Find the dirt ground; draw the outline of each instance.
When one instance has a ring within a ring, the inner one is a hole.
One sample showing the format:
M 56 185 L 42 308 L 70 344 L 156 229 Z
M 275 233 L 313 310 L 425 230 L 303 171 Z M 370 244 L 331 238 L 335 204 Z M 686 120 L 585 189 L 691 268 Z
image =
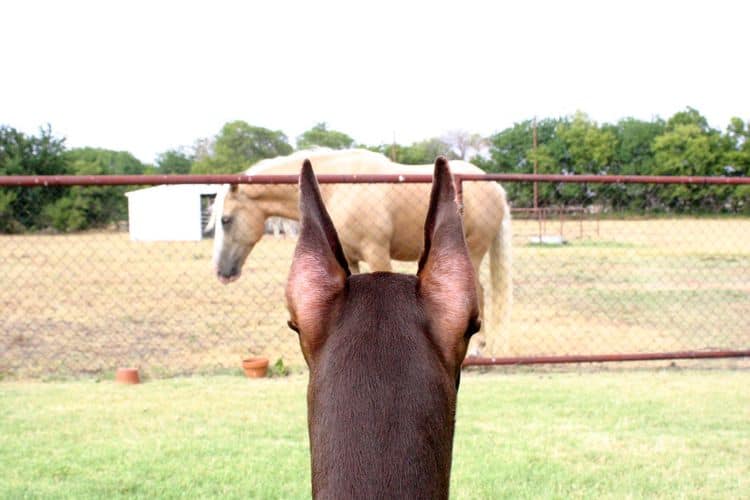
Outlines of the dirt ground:
M 296 334 L 287 329 L 283 289 L 295 240 L 266 236 L 253 251 L 238 282 L 225 286 L 213 277 L 211 266 L 211 241 L 148 243 L 130 241 L 127 234 L 98 232 L 85 234 L 0 236 L 0 374 L 23 377 L 107 373 L 122 365 L 136 365 L 152 376 L 236 370 L 243 357 L 260 354 L 292 366 L 302 365 Z M 543 228 L 535 221 L 514 220 L 514 302 L 511 325 L 504 335 L 503 352 L 487 353 L 497 355 L 549 355 L 750 348 L 750 220 L 738 218 L 637 219 L 633 220 L 548 221 Z M 565 245 L 535 245 L 530 240 L 541 233 L 566 238 Z M 398 271 L 414 272 L 415 264 L 398 264 Z M 487 286 L 486 262 L 481 276 Z

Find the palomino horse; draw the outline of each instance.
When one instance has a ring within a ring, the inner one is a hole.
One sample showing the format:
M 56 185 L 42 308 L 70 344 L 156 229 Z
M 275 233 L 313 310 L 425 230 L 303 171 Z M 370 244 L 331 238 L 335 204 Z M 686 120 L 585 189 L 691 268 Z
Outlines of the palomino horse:
M 323 202 L 310 162 L 305 161 L 300 178 L 301 229 L 287 283 L 286 294 L 290 316 L 289 327 L 298 332 L 302 352 L 309 367 L 308 402 L 308 429 L 310 442 L 313 498 L 320 499 L 391 498 L 448 499 L 457 395 L 462 363 L 472 334 L 480 328 L 476 278 L 464 236 L 451 175 L 446 160 L 438 157 L 424 230 L 424 246 L 416 276 L 385 272 L 351 275 L 345 250 Z
M 321 192 L 332 219 L 338 228 L 340 240 L 351 270 L 359 273 L 359 262 L 365 262 L 371 271 L 392 271 L 391 260 L 416 261 L 424 248 L 420 230 L 428 208 L 429 184 L 323 184 Z M 488 308 L 483 305 L 484 294 L 480 293 L 480 306 L 485 320 L 484 339 L 488 353 L 507 351 L 509 313 L 512 300 L 510 212 L 503 187 L 493 182 L 465 182 L 463 192 L 465 236 L 471 260 L 477 275 L 483 256 L 489 252 L 491 290 Z M 217 196 L 209 225 L 215 225 L 213 262 L 219 279 L 226 284 L 238 278 L 247 256 L 264 233 L 264 221 L 273 215 L 299 220 L 299 190 L 293 185 L 242 184 L 223 187 Z M 301 161 L 306 157 L 314 162 L 317 174 L 431 174 L 431 166 L 411 166 L 392 163 L 385 156 L 365 150 L 313 150 L 261 161 L 246 172 L 252 175 L 275 174 L 297 174 Z M 468 162 L 454 161 L 451 166 L 454 173 L 484 173 Z M 213 213 L 220 213 L 220 223 L 214 224 Z

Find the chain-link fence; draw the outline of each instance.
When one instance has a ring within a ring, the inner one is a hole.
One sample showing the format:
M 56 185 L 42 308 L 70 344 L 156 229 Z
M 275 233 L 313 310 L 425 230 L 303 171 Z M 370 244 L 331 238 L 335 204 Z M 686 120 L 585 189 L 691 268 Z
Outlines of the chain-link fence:
M 267 220 L 263 237 L 252 249 L 239 279 L 225 286 L 217 279 L 212 263 L 213 239 L 200 236 L 217 186 L 185 188 L 186 210 L 165 190 L 142 207 L 129 195 L 131 222 L 102 230 L 70 234 L 32 233 L 0 235 L 0 375 L 23 377 L 109 373 L 119 366 L 136 366 L 151 376 L 238 370 L 243 357 L 264 356 L 289 366 L 303 366 L 296 334 L 287 328 L 284 287 L 296 239 L 295 223 L 285 218 Z M 463 180 L 462 192 L 468 244 L 484 255 L 479 271 L 484 291 L 484 332 L 472 348 L 483 356 L 518 359 L 545 356 L 604 356 L 645 353 L 703 352 L 750 351 L 750 218 L 724 215 L 613 214 L 593 196 L 588 205 L 549 208 L 513 207 L 510 233 L 503 233 L 503 218 L 497 200 L 485 200 L 494 181 Z M 324 184 L 323 191 L 337 226 L 349 242 L 375 234 L 389 237 L 391 257 L 413 259 L 407 240 L 420 242 L 429 183 L 409 183 L 409 177 L 395 184 L 371 183 Z M 248 186 L 291 193 L 289 211 L 279 210 L 280 215 L 294 216 L 296 185 L 255 177 Z M 362 272 L 383 266 L 378 250 L 348 245 Z M 416 272 L 416 263 L 392 260 L 393 271 Z M 184 225 L 184 241 L 158 241 L 160 234 L 177 234 Z M 512 276 L 512 293 L 503 296 L 504 280 Z M 134 220 L 141 209 L 140 230 Z M 367 200 L 363 210 L 351 209 Z

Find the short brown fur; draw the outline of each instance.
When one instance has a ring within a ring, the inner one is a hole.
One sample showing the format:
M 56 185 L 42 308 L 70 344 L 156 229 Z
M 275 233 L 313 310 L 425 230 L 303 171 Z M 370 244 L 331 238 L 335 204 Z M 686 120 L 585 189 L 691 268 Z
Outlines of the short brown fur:
M 448 498 L 457 391 L 461 365 L 471 335 L 479 329 L 477 296 L 473 268 L 467 251 L 452 179 L 445 158 L 437 159 L 429 210 L 425 224 L 425 248 L 416 277 L 385 272 L 350 275 L 336 231 L 324 207 L 310 162 L 306 160 L 300 176 L 302 227 L 287 285 L 287 302 L 291 317 L 289 325 L 299 333 L 301 347 L 310 370 L 308 390 L 308 426 L 311 450 L 312 488 L 314 498 Z

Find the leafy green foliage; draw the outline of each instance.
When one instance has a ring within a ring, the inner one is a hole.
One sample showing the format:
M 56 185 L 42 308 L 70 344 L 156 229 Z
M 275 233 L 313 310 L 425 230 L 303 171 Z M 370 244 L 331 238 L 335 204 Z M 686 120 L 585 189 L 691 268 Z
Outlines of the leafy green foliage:
M 725 175 L 734 176 L 750 176 L 750 124 L 746 124 L 739 117 L 732 117 L 725 137 L 727 142 L 726 149 L 724 156 L 724 171 Z M 745 185 L 734 189 L 732 195 L 728 198 L 727 203 L 731 211 L 740 211 L 750 214 L 750 186 Z
M 47 205 L 42 212 L 42 219 L 45 224 L 61 231 L 76 231 L 96 227 L 101 227 L 113 222 L 127 218 L 127 203 L 124 193 L 128 188 L 124 186 L 74 186 L 65 189 L 65 195 L 54 203 Z M 95 148 L 77 148 L 64 153 L 70 172 L 77 175 L 111 175 L 118 174 L 131 175 L 144 173 L 146 167 L 129 152 L 117 151 Z
M 709 131 L 709 127 L 706 118 L 701 115 L 698 110 L 691 107 L 687 107 L 686 110 L 675 113 L 666 123 L 666 130 L 671 131 L 681 125 L 694 125 L 704 132 Z
M 567 119 L 545 119 L 537 122 L 537 133 L 538 147 L 535 155 L 533 148 L 533 124 L 532 120 L 521 122 L 491 137 L 490 142 L 489 159 L 475 159 L 475 163 L 488 172 L 529 174 L 534 172 L 534 160 L 538 161 L 538 173 L 559 173 L 560 163 L 566 160 L 565 146 L 556 133 L 559 126 L 567 123 Z M 511 183 L 505 186 L 511 200 L 517 206 L 533 206 L 533 185 L 526 183 Z M 539 186 L 540 200 L 552 200 L 555 196 L 556 185 L 542 182 Z
M 311 129 L 306 131 L 297 138 L 297 149 L 307 149 L 315 147 L 325 147 L 333 149 L 344 149 L 351 148 L 354 143 L 354 139 L 342 132 L 328 129 L 325 122 L 320 122 Z
M 367 147 L 403 164 L 431 164 L 438 155 L 447 155 L 450 159 L 464 158 L 490 145 L 486 155 L 473 157 L 472 161 L 487 172 L 532 173 L 536 161 L 538 173 L 565 174 L 663 175 L 700 176 L 750 176 L 750 126 L 739 117 L 732 118 L 725 132 L 713 129 L 697 109 L 687 107 L 665 121 L 659 118 L 647 121 L 627 117 L 614 124 L 597 124 L 582 112 L 566 117 L 541 119 L 537 123 L 538 148 L 533 148 L 533 122 L 526 119 L 486 139 L 463 131 L 452 131 L 442 138 L 432 138 L 407 145 L 385 144 Z M 242 120 L 225 124 L 215 138 L 197 139 L 190 152 L 183 148 L 166 150 L 157 157 L 156 167 L 145 165 L 128 152 L 87 147 L 66 151 L 64 139 L 54 137 L 49 125 L 31 137 L 9 126 L 0 126 L 0 175 L 132 174 L 153 173 L 232 173 L 241 171 L 263 159 L 292 153 L 292 148 L 283 132 L 250 125 Z M 614 210 L 701 211 L 743 213 L 750 214 L 750 186 L 713 186 L 683 185 L 538 183 L 540 206 L 554 206 L 598 204 Z M 104 226 L 126 217 L 125 187 L 0 188 L 0 233 L 53 228 L 64 232 Z M 322 121 L 296 138 L 299 149 L 320 146 L 336 149 L 353 147 L 354 139 L 342 132 L 329 129 Z M 506 183 L 509 198 L 516 207 L 533 206 L 533 185 L 529 183 Z
M 126 200 L 124 196 L 125 187 L 102 186 L 81 187 L 83 186 L 36 188 L 0 189 L 0 232 L 16 232 L 28 229 L 35 230 L 51 227 L 61 231 L 71 231 L 103 226 L 109 223 L 126 218 Z M 90 175 L 115 174 L 139 174 L 144 172 L 145 166 L 130 153 L 93 148 L 82 148 L 65 151 L 64 140 L 53 137 L 50 127 L 41 130 L 39 136 L 28 136 L 10 127 L 0 127 L 0 175 L 62 175 L 67 174 Z
M 651 145 L 656 137 L 664 133 L 665 127 L 664 121 L 659 119 L 649 122 L 642 121 L 632 118 L 621 119 L 615 126 L 605 125 L 604 127 L 610 128 L 618 140 L 613 154 L 613 170 L 620 174 L 635 175 L 652 173 L 654 165 L 654 158 Z
M 284 362 L 282 358 L 278 358 L 276 362 L 273 365 L 269 366 L 268 372 L 268 376 L 273 377 L 283 377 L 287 376 L 292 372 L 289 368 Z
M 288 142 L 286 135 L 279 131 L 274 131 L 261 127 L 252 126 L 243 121 L 236 121 L 225 124 L 213 143 L 212 152 L 208 151 L 192 165 L 192 173 L 233 173 L 245 170 L 262 159 L 291 154 L 292 148 Z
M 535 153 L 532 148 L 533 126 L 531 121 L 521 122 L 491 137 L 489 158 L 476 161 L 479 166 L 490 172 L 531 173 L 536 159 L 539 173 L 578 174 L 708 176 L 725 175 L 749 175 L 750 149 L 748 145 L 748 130 L 740 118 L 733 119 L 726 134 L 710 128 L 706 119 L 696 109 L 688 108 L 677 113 L 665 122 L 658 118 L 649 122 L 627 118 L 615 124 L 598 125 L 581 112 L 566 118 L 541 120 L 537 127 L 538 147 Z M 749 188 L 745 187 L 725 186 L 612 184 L 598 185 L 538 183 L 540 206 L 601 204 L 617 210 L 712 211 L 750 212 Z M 533 204 L 531 184 L 510 183 L 506 187 L 515 206 L 529 206 Z
M 158 155 L 156 163 L 157 163 L 158 172 L 164 174 L 189 174 L 191 170 L 194 160 L 194 156 L 181 149 L 170 149 Z
M 17 197 L 17 192 L 9 190 L 8 188 L 2 188 L 0 191 L 0 232 L 17 232 L 20 228 L 14 217 L 14 203 Z
M 38 136 L 28 136 L 13 128 L 0 125 L 0 175 L 61 175 L 71 173 L 64 157 L 64 139 L 54 138 L 50 127 L 40 129 Z M 43 207 L 58 200 L 65 193 L 60 187 L 44 188 L 29 187 L 27 188 L 0 188 L 0 232 L 18 232 L 27 229 L 38 229 L 44 227 L 41 215 Z
M 129 152 L 123 151 L 116 151 L 98 148 L 87 147 L 72 149 L 66 153 L 66 158 L 73 166 L 75 173 L 84 175 L 93 174 L 110 174 L 135 175 L 144 173 L 145 169 L 145 165 Z
M 660 119 L 648 122 L 631 118 L 625 118 L 612 125 L 606 124 L 601 127 L 611 131 L 615 136 L 617 141 L 608 173 L 615 175 L 648 175 L 653 173 L 655 165 L 654 155 L 651 146 L 655 138 L 663 133 L 665 129 L 665 122 Z M 602 198 L 608 200 L 612 207 L 616 209 L 640 210 L 659 205 L 655 197 L 660 187 L 652 185 L 632 184 L 627 185 L 619 184 L 611 184 L 598 186 Z
M 438 156 L 444 155 L 450 159 L 457 159 L 456 154 L 452 151 L 451 146 L 439 138 L 432 138 L 427 140 L 413 143 L 411 145 L 387 144 L 371 147 L 369 149 L 383 154 L 397 163 L 413 165 L 419 165 L 432 164 Z

